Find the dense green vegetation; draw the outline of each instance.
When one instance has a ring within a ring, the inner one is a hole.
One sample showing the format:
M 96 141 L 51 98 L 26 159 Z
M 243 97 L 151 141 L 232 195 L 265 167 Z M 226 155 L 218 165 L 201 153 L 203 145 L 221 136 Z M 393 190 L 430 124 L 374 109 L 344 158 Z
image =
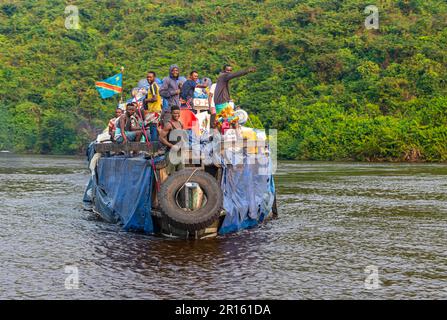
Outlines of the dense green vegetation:
M 57 153 L 78 153 L 107 122 L 114 110 L 117 99 L 100 100 L 93 83 L 117 73 L 122 65 L 126 66 L 125 85 L 127 93 L 150 68 L 165 77 L 169 64 L 176 63 L 186 72 L 195 69 L 214 80 L 223 63 L 230 62 L 237 69 L 253 65 L 259 67 L 257 72 L 233 82 L 232 89 L 234 97 L 243 108 L 256 115 L 266 128 L 279 128 L 280 155 L 284 158 L 320 160 L 408 160 L 447 161 L 447 3 L 443 0 L 376 0 L 380 15 L 380 30 L 366 30 L 364 8 L 371 3 L 357 0 L 331 1 L 320 0 L 196 1 L 141 0 L 73 1 L 79 8 L 81 29 L 69 30 L 64 27 L 66 16 L 64 9 L 70 2 L 55 0 L 18 1 L 5 0 L 0 5 L 0 148 L 24 152 Z

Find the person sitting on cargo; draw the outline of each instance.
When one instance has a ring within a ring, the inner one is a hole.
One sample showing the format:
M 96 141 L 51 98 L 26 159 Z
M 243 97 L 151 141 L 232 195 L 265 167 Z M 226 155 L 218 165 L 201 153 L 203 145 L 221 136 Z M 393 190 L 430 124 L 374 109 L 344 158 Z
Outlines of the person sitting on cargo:
M 219 114 L 223 110 L 230 106 L 231 109 L 230 102 L 231 100 L 229 86 L 229 81 L 234 78 L 243 76 L 251 72 L 255 72 L 257 67 L 251 67 L 247 69 L 236 72 L 232 72 L 232 67 L 227 64 L 223 66 L 223 70 L 220 74 L 218 78 L 214 94 L 214 101 L 216 109 L 216 113 Z
M 162 119 L 164 125 L 170 120 L 171 114 L 171 108 L 174 106 L 180 107 L 179 95 L 181 91 L 179 87 L 180 80 L 179 79 L 179 67 L 175 64 L 170 66 L 169 72 L 169 76 L 163 79 L 163 83 L 159 91 L 161 96 L 166 100 L 168 105 L 167 110 L 163 110 L 162 115 Z
M 108 129 L 109 134 L 111 138 L 111 141 L 114 141 L 114 139 L 116 127 L 115 123 L 118 118 L 122 115 L 122 109 L 118 108 L 115 111 L 115 117 L 109 120 Z
M 181 108 L 193 109 L 192 110 L 195 114 L 197 110 L 194 110 L 194 106 L 193 102 L 194 98 L 194 93 L 196 88 L 206 88 L 208 84 L 200 84 L 199 81 L 199 75 L 197 71 L 192 71 L 189 78 L 182 86 L 180 96 Z
M 142 131 L 140 126 L 139 128 L 138 122 L 135 116 L 137 106 L 138 105 L 134 102 L 127 104 L 126 108 L 126 112 L 119 117 L 116 121 L 115 141 L 119 143 L 126 143 L 129 141 L 140 141 L 142 136 Z

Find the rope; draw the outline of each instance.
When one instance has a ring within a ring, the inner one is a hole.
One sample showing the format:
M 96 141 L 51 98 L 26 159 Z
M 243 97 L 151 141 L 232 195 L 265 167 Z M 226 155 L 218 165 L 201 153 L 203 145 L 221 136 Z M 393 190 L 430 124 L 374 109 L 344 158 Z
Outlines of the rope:
M 254 126 L 249 116 L 248 117 L 248 121 L 249 121 L 251 126 L 254 128 Z
M 178 195 L 180 192 L 182 190 L 192 177 L 200 168 L 198 168 L 193 171 L 193 172 L 189 177 L 179 189 L 176 193 L 175 198 L 176 203 L 178 207 L 181 207 L 178 202 Z
M 144 122 L 145 121 L 143 115 L 142 117 L 141 108 L 138 108 L 139 113 L 140 117 L 142 120 L 142 126 L 143 132 L 145 139 L 146 144 L 149 150 L 151 149 L 151 144 L 148 138 L 147 133 Z M 156 182 L 156 188 L 158 193 L 160 190 L 160 185 L 159 180 L 157 176 L 155 164 L 153 157 L 151 157 L 151 164 Z M 137 102 L 138 101 L 135 95 L 134 98 Z
M 192 177 L 199 169 L 198 167 L 197 169 L 195 169 L 191 175 L 189 177 L 178 191 L 179 192 L 189 181 Z
M 189 110 L 190 108 L 192 110 L 193 109 L 190 103 L 191 103 L 192 99 L 190 97 L 186 102 L 186 104 Z

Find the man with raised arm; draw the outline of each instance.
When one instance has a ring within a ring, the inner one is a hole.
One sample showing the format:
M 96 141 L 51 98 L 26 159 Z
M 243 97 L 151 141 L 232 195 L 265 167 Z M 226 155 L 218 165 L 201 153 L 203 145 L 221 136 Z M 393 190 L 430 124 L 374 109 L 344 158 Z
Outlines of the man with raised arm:
M 232 72 L 232 67 L 227 64 L 223 66 L 223 70 L 218 77 L 214 95 L 213 95 L 216 108 L 216 113 L 218 114 L 224 109 L 230 105 L 229 103 L 231 100 L 229 85 L 229 81 L 234 78 L 240 77 L 249 73 L 257 71 L 255 67 L 251 67 L 247 69 L 236 72 Z

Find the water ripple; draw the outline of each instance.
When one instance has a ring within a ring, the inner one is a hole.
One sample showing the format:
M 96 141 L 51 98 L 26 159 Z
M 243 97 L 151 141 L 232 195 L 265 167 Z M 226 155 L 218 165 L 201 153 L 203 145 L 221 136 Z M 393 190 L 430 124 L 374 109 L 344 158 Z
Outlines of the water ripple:
M 258 228 L 206 241 L 180 241 L 124 232 L 117 226 L 104 223 L 91 214 L 82 210 L 80 203 L 88 174 L 84 160 L 71 157 L 41 157 L 2 155 L 0 159 L 0 213 L 2 220 L 0 239 L 0 298 L 31 299 L 173 299 L 177 298 L 210 299 L 447 299 L 447 251 L 446 247 L 447 215 L 447 165 L 431 165 L 282 162 L 276 177 L 280 218 Z M 80 281 L 78 290 L 65 290 L 66 266 L 78 267 Z M 377 266 L 379 274 L 379 289 L 365 289 L 366 266 Z

